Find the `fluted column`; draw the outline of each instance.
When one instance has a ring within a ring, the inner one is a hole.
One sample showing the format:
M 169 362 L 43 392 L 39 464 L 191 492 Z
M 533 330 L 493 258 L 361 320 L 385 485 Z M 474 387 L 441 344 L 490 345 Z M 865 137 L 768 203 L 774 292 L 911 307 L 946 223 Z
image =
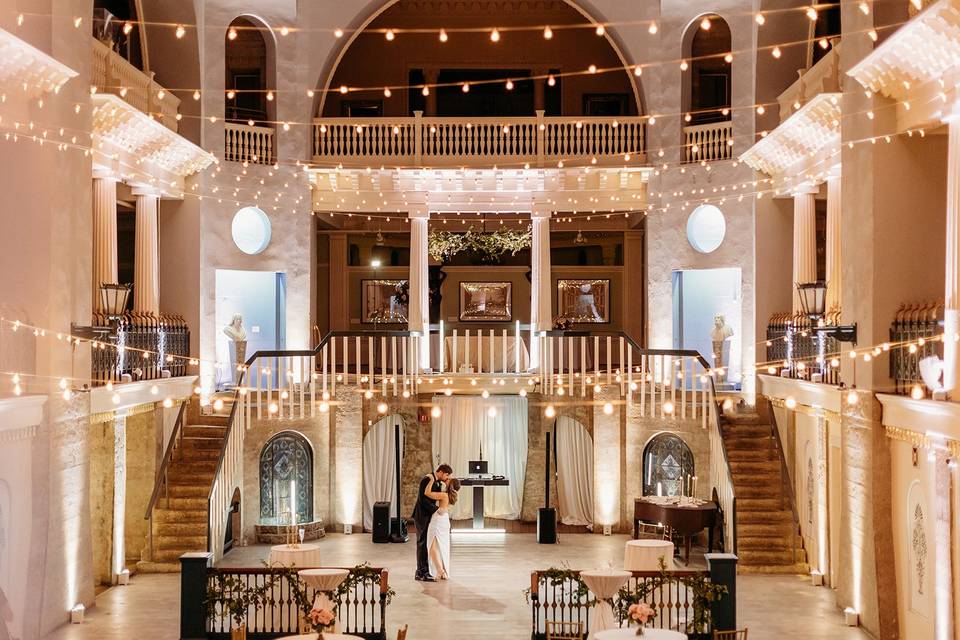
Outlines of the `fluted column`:
M 815 201 L 814 193 L 798 193 L 794 195 L 793 246 L 793 285 L 817 281 L 816 261 L 816 224 Z M 794 289 L 793 298 L 793 310 L 795 314 L 802 310 L 798 293 Z
M 100 308 L 99 289 L 101 284 L 118 283 L 117 232 L 117 209 L 116 178 L 108 175 L 96 175 L 93 179 L 93 283 L 94 309 Z
M 841 307 L 841 286 L 842 282 L 841 253 L 841 178 L 838 176 L 827 179 L 826 243 L 826 278 L 827 282 L 826 303 L 827 312 Z
M 429 280 L 428 257 L 428 229 L 429 213 L 425 211 L 409 212 L 410 229 L 409 303 L 408 308 L 408 330 L 422 333 L 426 337 L 421 341 L 420 354 L 420 369 L 430 369 L 429 328 Z
M 114 445 L 113 449 L 114 457 L 114 480 L 112 513 L 113 511 L 113 536 L 111 558 L 111 567 L 112 581 L 115 585 L 125 567 L 125 520 L 127 475 L 126 470 L 126 451 L 127 447 L 126 428 L 126 411 L 116 412 L 114 419 Z
M 950 119 L 948 125 L 948 156 L 946 212 L 946 240 L 944 342 L 944 367 L 943 380 L 945 389 L 955 400 L 959 394 L 958 390 L 958 371 L 960 371 L 960 343 L 955 339 L 960 329 L 960 116 Z
M 135 191 L 136 205 L 135 255 L 134 264 L 134 312 L 150 312 L 159 316 L 159 267 L 158 244 L 158 205 L 159 197 L 155 192 Z

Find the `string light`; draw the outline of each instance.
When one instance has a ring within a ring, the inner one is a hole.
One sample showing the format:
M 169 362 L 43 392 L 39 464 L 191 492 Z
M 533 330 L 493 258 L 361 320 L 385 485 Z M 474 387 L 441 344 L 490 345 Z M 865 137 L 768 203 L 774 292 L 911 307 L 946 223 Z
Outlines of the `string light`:
M 818 18 L 818 14 L 817 9 L 811 6 L 806 9 L 805 14 L 811 21 L 815 22 Z
M 439 40 L 442 44 L 447 42 L 449 38 L 447 32 L 443 29 L 441 29 L 438 36 Z
M 710 17 L 705 16 L 700 23 L 700 28 L 705 31 L 709 31 L 711 27 L 711 22 L 709 18 Z
M 178 39 L 182 39 L 187 31 L 183 25 L 177 25 L 175 31 L 175 37 Z M 230 40 L 235 39 L 236 35 L 236 31 L 233 31 L 233 36 Z
M 389 87 L 385 87 L 383 92 L 384 96 L 384 97 L 388 98 L 392 96 L 392 92 L 390 88 Z
M 772 56 L 777 59 L 779 59 L 780 58 L 782 54 L 781 50 L 779 46 L 775 46 L 772 50 Z
M 227 38 L 232 41 L 237 38 L 238 34 L 237 30 L 233 27 L 231 27 L 228 32 Z
M 133 28 L 133 24 L 130 21 L 126 21 L 123 26 L 122 31 L 124 35 L 128 35 L 132 32 Z
M 605 29 L 603 25 L 602 24 L 598 24 L 595 29 L 595 34 L 598 36 L 603 36 L 605 33 Z
M 543 38 L 547 40 L 549 40 L 553 38 L 553 32 L 550 26 L 546 26 L 544 29 L 543 34 Z
M 385 34 L 385 39 L 388 41 L 393 41 L 395 38 L 395 34 L 393 30 L 388 28 Z
M 651 22 L 651 23 L 648 28 L 648 32 L 652 35 L 657 33 L 658 31 L 658 27 L 656 22 Z
M 498 29 L 494 28 L 491 32 L 489 37 L 491 41 L 496 43 L 500 41 L 500 34 Z
M 281 35 L 285 37 L 286 36 L 288 35 L 290 30 L 287 26 L 281 26 L 280 31 Z
M 765 17 L 763 13 L 757 13 L 755 17 L 755 22 L 759 25 L 761 26 L 765 24 Z
M 334 30 L 334 34 L 335 38 L 341 38 L 344 34 L 343 30 L 339 28 L 338 28 Z

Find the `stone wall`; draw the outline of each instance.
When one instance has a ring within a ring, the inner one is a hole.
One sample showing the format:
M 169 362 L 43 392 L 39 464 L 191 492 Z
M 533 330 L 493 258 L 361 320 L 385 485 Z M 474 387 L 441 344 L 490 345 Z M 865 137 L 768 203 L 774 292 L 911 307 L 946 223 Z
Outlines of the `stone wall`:
M 132 568 L 141 559 L 141 555 L 148 542 L 149 522 L 144 515 L 154 488 L 157 468 L 158 432 L 162 430 L 163 406 L 158 407 L 126 417 L 126 469 L 125 524 L 125 551 L 127 566 Z
M 94 578 L 97 585 L 110 585 L 112 581 L 111 560 L 113 541 L 114 460 L 114 424 L 112 420 L 91 423 L 88 430 L 90 513 L 92 543 L 91 547 Z

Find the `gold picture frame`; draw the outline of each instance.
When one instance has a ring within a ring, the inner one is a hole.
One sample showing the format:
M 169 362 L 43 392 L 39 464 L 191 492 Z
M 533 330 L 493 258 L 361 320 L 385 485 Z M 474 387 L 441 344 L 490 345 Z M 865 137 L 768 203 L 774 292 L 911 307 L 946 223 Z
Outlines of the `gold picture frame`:
M 572 324 L 601 324 L 610 322 L 610 279 L 559 279 L 557 283 L 558 316 L 566 319 Z
M 512 282 L 461 282 L 459 288 L 459 320 L 465 322 L 508 322 L 512 320 Z
M 405 324 L 408 320 L 408 305 L 396 299 L 398 293 L 406 290 L 407 279 L 394 280 L 390 279 L 363 279 L 361 283 L 361 322 L 365 324 Z

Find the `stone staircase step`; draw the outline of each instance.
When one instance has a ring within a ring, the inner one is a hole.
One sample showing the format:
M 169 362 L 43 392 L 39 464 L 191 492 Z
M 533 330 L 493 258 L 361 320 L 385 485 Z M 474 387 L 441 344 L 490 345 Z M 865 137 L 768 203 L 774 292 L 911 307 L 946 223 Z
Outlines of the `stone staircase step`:
M 207 506 L 207 501 L 206 497 L 198 498 L 193 497 L 189 498 L 176 498 L 171 496 L 168 501 L 164 499 L 164 507 L 170 510 L 187 510 L 191 511 L 206 510 Z
M 739 564 L 750 565 L 794 565 L 797 561 L 792 551 L 788 549 L 784 550 L 754 550 L 742 548 L 738 538 L 738 545 L 737 554 L 739 558 Z
M 741 562 L 737 567 L 737 572 L 741 574 L 768 575 L 785 575 L 789 574 L 806 575 L 810 574 L 810 568 L 808 564 L 804 562 L 800 562 L 792 564 L 778 565 L 746 565 Z
M 741 486 L 735 486 L 735 491 L 737 499 L 748 498 L 780 498 L 782 490 L 779 481 L 775 483 L 748 483 Z
M 205 518 L 200 521 L 189 521 L 185 522 L 181 521 L 159 522 L 154 522 L 154 533 L 155 537 L 162 536 L 192 536 L 201 534 L 205 536 L 207 523 Z
M 745 551 L 780 551 L 798 549 L 800 548 L 800 541 L 791 541 L 789 533 L 787 536 L 747 536 L 738 531 L 737 544 L 738 552 Z
M 220 453 L 220 448 L 207 448 L 189 449 L 185 448 L 182 452 L 183 456 L 183 462 L 207 462 L 211 461 L 215 462 L 219 459 Z M 176 462 L 180 462 L 178 459 Z
M 738 425 L 724 424 L 723 429 L 724 437 L 737 438 L 747 438 L 757 440 L 769 439 L 772 434 L 770 424 L 744 424 Z
M 763 513 L 780 512 L 784 512 L 784 502 L 781 497 L 773 498 L 741 498 L 737 496 L 737 516 L 739 521 L 741 513 L 759 512 Z
M 226 426 L 216 425 L 188 424 L 183 427 L 183 434 L 184 438 L 201 437 L 205 438 L 210 437 L 222 439 L 226 434 Z
M 217 460 L 185 460 L 183 461 L 177 460 L 172 464 L 168 475 L 179 475 L 182 473 L 199 475 L 212 474 L 216 471 Z
M 217 436 L 188 436 L 184 435 L 183 444 L 185 450 L 193 449 L 198 450 L 214 450 L 218 451 L 222 448 L 224 438 Z
M 737 527 L 738 541 L 741 537 L 746 538 L 761 536 L 777 536 L 786 537 L 792 535 L 795 529 L 795 525 L 791 517 L 783 520 L 761 521 L 754 521 L 742 522 L 738 520 Z
M 156 549 L 155 547 L 153 562 L 166 563 L 178 563 L 180 556 L 185 553 L 206 551 L 206 543 L 201 547 L 195 548 L 173 549 Z
M 784 510 L 750 511 L 741 510 L 738 504 L 737 517 L 737 523 L 738 529 L 745 525 L 758 524 L 756 525 L 784 524 L 793 526 L 794 522 L 792 512 Z
M 155 555 L 157 550 L 203 549 L 205 549 L 207 544 L 207 538 L 205 533 L 202 535 L 178 536 L 162 536 L 154 538 L 154 543 Z
M 176 573 L 180 572 L 180 566 L 179 561 L 175 562 L 158 562 L 141 560 L 136 565 L 138 572 L 145 573 Z
M 778 476 L 781 469 L 781 464 L 779 458 L 768 460 L 730 461 L 730 469 L 736 483 L 737 477 L 745 475 L 763 475 L 774 471 Z
M 153 517 L 155 522 L 173 523 L 199 523 L 206 527 L 207 520 L 206 500 L 203 500 L 204 506 L 202 509 L 190 509 L 166 508 L 166 500 L 159 500 L 157 505 L 154 509 Z
M 197 484 L 171 484 L 167 485 L 167 494 L 171 498 L 207 498 L 209 491 L 209 487 Z M 159 500 L 163 501 L 164 497 L 162 492 Z
M 727 440 L 727 454 L 728 458 L 731 462 L 736 461 L 765 460 L 770 459 L 776 455 L 776 451 L 772 448 L 768 449 L 762 448 L 747 448 Z

